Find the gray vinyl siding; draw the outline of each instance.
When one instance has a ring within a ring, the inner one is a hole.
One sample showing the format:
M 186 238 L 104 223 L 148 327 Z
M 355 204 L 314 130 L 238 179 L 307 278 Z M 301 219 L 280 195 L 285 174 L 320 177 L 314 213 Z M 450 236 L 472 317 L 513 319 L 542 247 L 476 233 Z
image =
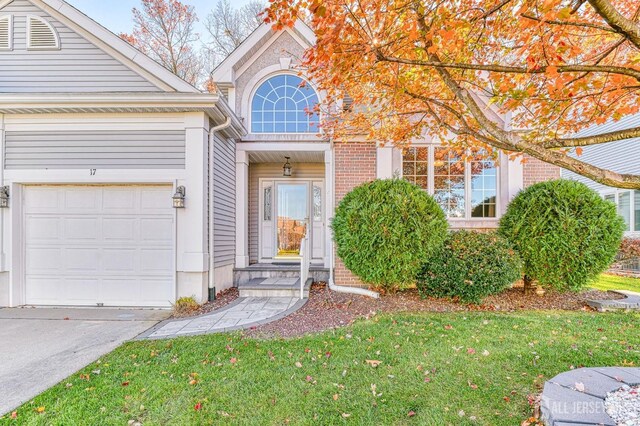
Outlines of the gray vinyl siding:
M 54 132 L 32 131 L 25 132 L 9 131 L 5 132 L 5 168 L 9 170 L 22 169 L 185 169 L 185 131 L 163 131 L 141 130 L 139 131 L 74 131 Z
M 249 251 L 250 263 L 257 263 L 259 251 L 258 249 L 259 241 L 258 231 L 259 227 L 259 182 L 261 178 L 282 179 L 283 168 L 283 163 L 253 163 L 249 165 Z M 324 179 L 325 175 L 324 163 L 296 163 L 294 166 L 294 173 L 293 178 L 302 179 Z
M 0 11 L 0 15 L 11 14 L 14 19 L 14 47 L 12 51 L 0 51 L 0 93 L 22 93 L 33 92 L 37 93 L 88 92 L 123 92 L 160 91 L 160 89 L 77 33 L 56 20 L 27 0 L 15 0 Z M 61 50 L 27 50 L 27 15 L 35 15 L 46 19 L 59 33 Z
M 634 138 L 621 141 L 605 144 L 584 147 L 582 155 L 576 157 L 580 160 L 594 165 L 621 173 L 629 173 L 640 174 L 640 138 Z M 577 136 L 588 136 L 640 126 L 640 114 L 627 117 L 616 122 L 610 122 L 600 126 L 594 126 L 577 134 Z M 602 191 L 609 188 L 584 177 L 562 169 L 562 177 L 583 182 L 597 191 Z
M 216 137 L 214 145 L 214 184 L 213 189 L 214 205 L 213 209 L 214 219 L 214 267 L 233 265 L 235 260 L 235 217 L 236 213 L 235 204 L 236 185 L 235 168 L 235 144 L 234 140 L 228 140 Z

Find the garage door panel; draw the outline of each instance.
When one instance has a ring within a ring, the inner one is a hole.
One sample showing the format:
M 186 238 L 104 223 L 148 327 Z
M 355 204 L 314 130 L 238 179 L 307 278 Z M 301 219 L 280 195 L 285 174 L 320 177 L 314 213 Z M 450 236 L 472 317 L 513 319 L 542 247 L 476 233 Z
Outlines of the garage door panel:
M 59 304 L 61 299 L 61 293 L 65 292 L 63 286 L 63 281 L 60 279 L 52 279 L 48 277 L 43 278 L 31 277 L 26 279 L 26 296 L 29 303 L 36 304 Z
M 142 188 L 140 192 L 140 210 L 145 211 L 156 213 L 166 211 L 166 207 L 167 201 L 166 194 L 163 190 L 156 188 Z
M 165 243 L 164 245 L 167 246 L 172 242 L 173 236 L 173 218 L 169 217 L 164 218 L 144 218 L 140 219 L 140 228 L 141 232 L 140 239 L 142 242 Z
M 82 305 L 87 304 L 95 304 L 95 300 L 99 298 L 98 287 L 99 280 L 94 278 L 86 277 L 81 277 L 79 278 L 66 278 L 61 286 L 64 290 L 60 298 L 60 304 L 65 304 L 74 305 L 78 304 Z
M 66 248 L 63 253 L 65 268 L 65 273 L 72 273 L 77 272 L 98 274 L 100 271 L 100 249 L 94 248 Z
M 139 256 L 136 249 L 105 249 L 103 252 L 103 262 L 104 272 L 111 273 L 129 273 L 134 274 L 138 272 L 136 269 L 137 260 Z
M 28 240 L 35 243 L 41 243 L 51 241 L 58 241 L 61 237 L 61 232 L 62 225 L 58 217 L 27 216 L 25 219 L 25 235 Z
M 138 234 L 137 230 L 139 219 L 135 217 L 125 218 L 104 217 L 102 225 L 103 237 L 106 242 L 123 242 L 134 243 L 138 238 Z
M 113 188 L 105 188 L 103 195 L 103 211 L 106 213 L 134 213 L 139 210 L 137 205 L 138 193 L 139 191 L 133 187 L 131 188 L 125 188 L 121 189 Z
M 48 187 L 44 186 L 25 187 L 24 194 L 26 274 L 27 304 L 60 305 L 150 306 L 168 306 L 175 298 L 175 274 L 174 211 L 171 205 L 172 188 L 168 186 L 97 186 L 77 187 L 60 185 Z
M 26 251 L 26 267 L 29 272 L 36 275 L 45 274 L 61 274 L 63 269 L 63 248 L 47 247 L 29 247 Z
M 68 212 L 93 212 L 97 213 L 101 210 L 100 195 L 95 189 L 91 187 L 85 188 L 64 188 L 64 210 Z
M 54 188 L 48 187 L 30 187 L 29 190 L 24 193 L 24 205 L 26 210 L 33 213 L 40 212 L 49 212 L 58 210 L 62 199 L 62 194 Z
M 71 243 L 75 241 L 95 241 L 99 239 L 100 218 L 96 216 L 91 217 L 72 217 L 63 219 L 64 225 L 64 237 L 65 241 Z
M 173 270 L 173 251 L 170 249 L 163 250 L 155 249 L 150 250 L 146 249 L 141 249 L 140 254 L 140 271 L 145 274 L 156 274 L 165 275 Z

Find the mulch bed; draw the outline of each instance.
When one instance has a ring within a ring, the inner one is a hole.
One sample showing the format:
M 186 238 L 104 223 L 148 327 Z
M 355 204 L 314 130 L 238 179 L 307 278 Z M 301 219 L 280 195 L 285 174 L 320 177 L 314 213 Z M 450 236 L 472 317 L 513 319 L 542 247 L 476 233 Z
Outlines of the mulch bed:
M 271 323 L 244 331 L 246 336 L 262 338 L 279 337 L 288 338 L 348 325 L 360 318 L 368 318 L 374 314 L 400 312 L 445 312 L 478 311 L 507 312 L 544 309 L 561 310 L 593 310 L 585 304 L 585 299 L 617 299 L 622 297 L 609 293 L 595 290 L 578 293 L 566 293 L 548 292 L 542 296 L 534 294 L 524 294 L 521 288 L 510 289 L 498 295 L 487 297 L 481 305 L 464 305 L 448 300 L 431 298 L 422 299 L 416 290 L 408 290 L 389 295 L 384 295 L 377 299 L 361 296 L 330 291 L 324 284 L 314 284 L 311 289 L 309 300 L 305 306 L 287 317 Z
M 224 290 L 216 295 L 216 300 L 204 304 L 199 307 L 199 309 L 188 312 L 180 313 L 174 312 L 171 318 L 185 318 L 189 317 L 202 315 L 221 308 L 227 305 L 235 300 L 239 297 L 239 293 L 237 288 L 229 288 L 231 289 Z

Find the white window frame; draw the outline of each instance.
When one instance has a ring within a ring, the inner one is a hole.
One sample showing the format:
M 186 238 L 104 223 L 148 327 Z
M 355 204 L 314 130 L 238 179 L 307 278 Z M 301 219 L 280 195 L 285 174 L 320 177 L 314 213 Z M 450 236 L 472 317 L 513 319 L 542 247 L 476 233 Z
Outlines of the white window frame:
M 496 215 L 492 217 L 472 217 L 471 214 L 473 209 L 471 205 L 472 192 L 471 185 L 471 168 L 468 166 L 471 160 L 467 159 L 465 162 L 464 182 L 465 186 L 464 198 L 465 204 L 465 213 L 464 217 L 451 217 L 447 216 L 447 219 L 452 222 L 467 222 L 498 221 L 501 215 L 502 210 L 501 197 L 501 167 L 496 160 Z M 435 149 L 440 148 L 448 148 L 444 145 L 438 144 L 412 144 L 410 148 L 428 148 L 427 194 L 433 196 L 435 192 L 435 181 L 434 177 L 435 171 L 435 166 L 434 162 L 435 154 Z M 403 154 L 401 170 L 401 176 L 404 177 L 404 154 Z
M 27 50 L 32 51 L 43 51 L 60 50 L 61 46 L 61 42 L 59 34 L 53 25 L 45 19 L 39 16 L 33 15 L 26 15 L 27 23 L 27 31 L 26 36 Z M 31 45 L 31 20 L 33 19 L 37 20 L 44 24 L 51 30 L 53 35 L 55 39 L 56 45 L 49 47 L 35 47 Z
M 11 15 L 0 15 L 0 19 L 3 19 L 8 18 L 8 47 L 4 48 L 0 47 L 0 51 L 13 51 L 14 45 L 14 16 L 10 14 Z
M 638 191 L 634 190 L 622 189 L 614 189 L 610 190 L 602 191 L 600 195 L 601 195 L 603 199 L 607 196 L 613 195 L 617 213 L 619 209 L 619 202 L 620 194 L 630 192 L 630 199 L 629 230 L 625 230 L 625 233 L 640 233 L 640 229 L 635 229 L 635 225 L 636 213 L 635 208 L 636 198 L 638 195 Z
M 255 133 L 253 130 L 253 101 L 259 88 L 267 81 L 274 77 L 282 75 L 289 75 L 297 77 L 303 80 L 309 87 L 313 89 L 320 104 L 321 101 L 320 93 L 315 85 L 311 83 L 309 79 L 294 72 L 280 71 L 279 72 L 271 73 L 260 79 L 254 86 L 251 91 L 247 106 L 247 110 L 249 119 L 248 126 L 248 130 L 250 134 L 263 135 L 315 135 L 321 132 L 319 126 L 317 132 L 259 132 Z M 318 118 L 318 126 L 322 121 L 321 113 L 319 110 L 317 114 Z

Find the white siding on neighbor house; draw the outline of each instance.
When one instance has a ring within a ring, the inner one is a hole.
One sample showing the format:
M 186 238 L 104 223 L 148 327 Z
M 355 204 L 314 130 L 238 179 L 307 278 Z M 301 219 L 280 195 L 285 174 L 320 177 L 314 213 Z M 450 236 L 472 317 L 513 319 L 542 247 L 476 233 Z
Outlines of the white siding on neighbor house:
M 631 173 L 640 174 L 640 138 L 635 138 L 616 142 L 584 147 L 581 156 L 575 156 L 580 160 L 599 167 L 615 171 L 621 173 Z M 609 122 L 603 125 L 598 126 L 594 126 L 575 135 L 581 137 L 610 132 L 640 126 L 640 114 L 621 119 L 617 122 Z M 609 188 L 587 178 L 562 169 L 562 177 L 583 182 L 596 191 L 603 191 Z
M 214 145 L 214 182 L 213 193 L 214 205 L 213 209 L 214 219 L 214 267 L 233 265 L 235 258 L 235 184 L 235 140 L 227 140 L 216 137 Z
M 13 15 L 13 50 L 0 50 L 0 93 L 45 92 L 51 93 L 60 92 L 121 92 L 160 91 L 160 89 L 89 41 L 26 0 L 15 0 L 0 10 L 0 16 Z M 42 17 L 54 27 L 60 38 L 60 50 L 27 50 L 27 14 Z
M 63 131 L 5 131 L 5 168 L 9 170 L 30 169 L 185 169 L 185 134 L 184 130 L 67 130 Z

